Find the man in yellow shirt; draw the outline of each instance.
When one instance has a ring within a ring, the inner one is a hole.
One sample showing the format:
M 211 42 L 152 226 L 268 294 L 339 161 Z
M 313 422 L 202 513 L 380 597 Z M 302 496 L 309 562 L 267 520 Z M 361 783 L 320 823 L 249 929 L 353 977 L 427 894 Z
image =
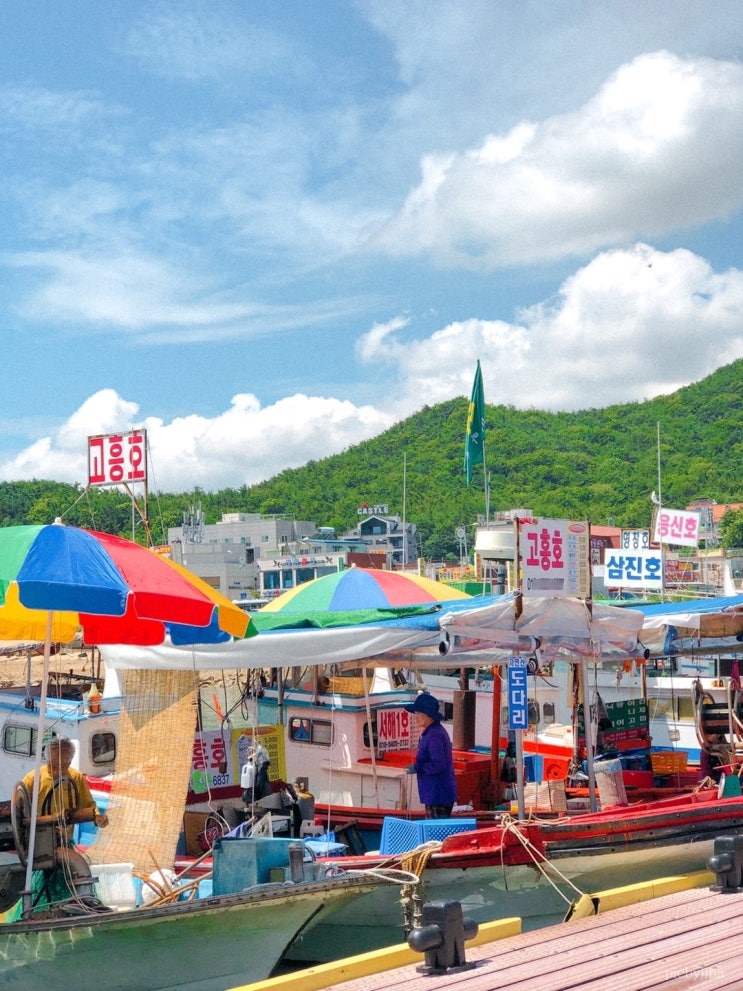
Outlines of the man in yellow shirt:
M 99 813 L 84 775 L 77 769 L 70 766 L 74 755 L 74 744 L 67 738 L 54 737 L 47 746 L 47 759 L 40 772 L 38 811 L 39 816 L 54 816 L 63 818 L 66 811 L 79 811 L 89 809 L 94 813 L 94 820 L 96 827 L 105 827 L 108 823 L 107 815 Z M 34 784 L 35 771 L 30 771 L 23 777 L 22 782 L 31 797 Z M 74 827 L 74 822 L 66 826 L 67 840 L 71 844 Z

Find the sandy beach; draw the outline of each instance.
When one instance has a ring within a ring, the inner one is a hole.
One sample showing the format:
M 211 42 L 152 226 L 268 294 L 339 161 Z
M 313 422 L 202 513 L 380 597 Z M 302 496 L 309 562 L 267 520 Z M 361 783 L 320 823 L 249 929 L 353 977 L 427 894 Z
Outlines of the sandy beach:
M 30 653 L 31 669 L 31 684 L 40 684 L 43 674 L 43 647 L 28 649 L 15 649 L 15 645 L 0 641 L 0 688 L 6 688 L 15 685 L 23 685 L 26 681 Z M 55 672 L 62 676 L 69 674 L 103 678 L 105 671 L 97 650 L 82 650 L 77 645 L 64 646 L 50 657 L 50 672 Z

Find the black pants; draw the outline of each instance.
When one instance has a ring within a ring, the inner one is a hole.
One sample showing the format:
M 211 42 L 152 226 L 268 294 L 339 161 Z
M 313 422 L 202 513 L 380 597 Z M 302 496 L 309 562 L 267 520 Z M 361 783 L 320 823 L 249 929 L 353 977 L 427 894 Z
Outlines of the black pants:
M 428 818 L 435 819 L 445 819 L 450 817 L 453 808 L 453 804 L 447 805 L 426 805 L 425 807 Z

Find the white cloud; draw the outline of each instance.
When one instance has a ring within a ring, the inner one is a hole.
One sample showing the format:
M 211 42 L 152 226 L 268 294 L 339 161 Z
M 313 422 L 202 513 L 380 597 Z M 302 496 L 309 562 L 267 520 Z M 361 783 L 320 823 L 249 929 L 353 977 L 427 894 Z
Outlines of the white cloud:
M 277 63 L 291 62 L 292 52 L 278 33 L 264 27 L 259 28 L 233 13 L 223 4 L 218 9 L 211 3 L 193 2 L 186 8 L 182 3 L 162 4 L 153 7 L 131 28 L 125 41 L 125 54 L 136 59 L 153 74 L 163 77 L 198 82 L 219 78 L 232 71 L 264 73 Z
M 0 258 L 8 267 L 42 273 L 44 278 L 17 307 L 25 318 L 87 328 L 92 324 L 109 335 L 127 334 L 141 342 L 164 344 L 225 340 L 308 327 L 356 312 L 359 303 L 351 299 L 330 299 L 306 303 L 273 305 L 245 299 L 235 302 L 217 290 L 209 277 L 125 246 L 117 253 L 101 250 L 90 256 L 72 251 L 29 252 Z
M 357 342 L 357 355 L 376 370 L 376 404 L 360 406 L 338 398 L 296 394 L 264 407 L 252 393 L 234 395 L 229 408 L 213 417 L 190 415 L 164 422 L 107 388 L 94 394 L 58 429 L 0 463 L 0 480 L 37 477 L 84 483 L 86 475 L 86 436 L 145 426 L 148 431 L 154 469 L 153 486 L 166 491 L 187 491 L 197 485 L 209 490 L 258 482 L 285 469 L 327 456 L 380 433 L 416 410 L 470 392 L 476 360 L 481 360 L 487 402 L 525 408 L 573 410 L 648 399 L 710 374 L 717 367 L 743 356 L 743 272 L 735 268 L 719 274 L 703 259 L 683 249 L 665 253 L 639 243 L 634 248 L 604 252 L 566 280 L 552 299 L 522 310 L 514 323 L 473 317 L 450 323 L 424 339 L 410 340 L 415 321 L 402 316 L 374 325 Z
M 722 365 L 743 356 L 743 272 L 737 269 L 716 274 L 705 260 L 681 248 L 665 254 L 641 243 L 632 249 L 604 252 L 565 281 L 553 299 L 520 311 L 517 323 L 475 318 L 454 322 L 422 341 L 398 340 L 394 333 L 366 335 L 362 352 L 367 363 L 387 365 L 400 379 L 398 410 L 407 412 L 420 408 L 422 395 L 430 405 L 457 395 L 469 395 L 476 360 L 481 359 L 487 402 L 525 408 L 576 410 L 650 398 L 704 377 Z
M 743 68 L 738 63 L 682 58 L 666 52 L 643 55 L 617 70 L 597 94 L 578 111 L 550 118 L 538 124 L 521 123 L 507 133 L 489 135 L 479 146 L 456 154 L 428 154 L 422 161 L 422 180 L 373 244 L 395 255 L 428 254 L 440 264 L 487 269 L 590 253 L 602 247 L 662 234 L 726 216 L 743 204 L 740 163 L 743 159 Z
M 258 482 L 286 468 L 300 466 L 312 458 L 319 459 L 385 430 L 395 421 L 390 414 L 369 406 L 358 407 L 347 401 L 297 394 L 264 408 L 254 395 L 244 394 L 233 396 L 230 408 L 212 418 L 196 415 L 180 416 L 167 423 L 156 417 L 140 416 L 137 404 L 123 400 L 113 389 L 103 389 L 91 396 L 53 435 L 42 438 L 14 456 L 0 461 L 0 480 L 14 480 L 33 477 L 84 484 L 87 477 L 87 436 L 146 427 L 152 467 L 151 487 L 166 491 L 187 491 L 197 485 L 209 490 Z

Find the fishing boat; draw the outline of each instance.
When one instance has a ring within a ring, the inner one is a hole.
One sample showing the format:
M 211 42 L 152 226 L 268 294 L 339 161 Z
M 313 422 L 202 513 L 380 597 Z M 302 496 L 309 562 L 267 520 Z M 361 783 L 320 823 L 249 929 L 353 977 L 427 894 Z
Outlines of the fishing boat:
M 717 786 L 674 798 L 607 807 L 596 813 L 579 812 L 519 821 L 507 815 L 496 825 L 462 831 L 453 823 L 430 821 L 426 824 L 428 836 L 452 830 L 438 842 L 426 841 L 424 831 L 415 836 L 415 824 L 405 820 L 388 820 L 388 851 L 347 858 L 347 863 L 419 871 L 423 881 L 417 899 L 457 899 L 468 917 L 480 922 L 505 917 L 520 917 L 525 931 L 562 920 L 582 898 L 613 887 L 705 870 L 717 836 L 736 834 L 743 826 L 743 797 L 720 798 Z M 342 937 L 348 943 L 370 950 L 399 940 L 399 927 L 390 924 L 391 902 L 389 892 L 377 892 L 362 898 L 339 917 L 331 914 L 314 926 L 289 950 L 289 958 L 318 961 L 329 959 L 324 948 Z
M 170 884 L 160 877 L 149 882 L 156 898 L 138 905 L 130 864 L 87 866 L 80 854 L 76 859 L 75 894 L 51 915 L 44 913 L 0 924 L 0 985 L 17 985 L 29 991 L 45 991 L 58 984 L 62 973 L 66 985 L 84 991 L 95 991 L 115 978 L 117 989 L 171 991 L 187 987 L 204 991 L 215 991 L 268 978 L 291 944 L 311 921 L 317 922 L 333 908 L 345 911 L 355 899 L 386 882 L 364 870 L 319 872 L 314 866 L 307 879 L 270 881 L 273 876 L 290 877 L 291 857 L 285 841 L 275 838 L 218 841 L 213 854 L 213 882 L 181 876 Z M 0 868 L 3 892 L 17 899 L 23 884 L 17 866 Z
M 657 875 L 703 867 L 713 837 L 742 827 L 743 799 L 718 799 L 716 789 L 707 789 L 700 799 L 685 798 L 686 805 L 654 806 L 641 810 L 632 804 L 602 802 L 602 813 L 590 813 L 583 804 L 544 813 L 550 822 L 543 832 L 535 832 L 536 823 L 514 824 L 508 816 L 492 808 L 483 810 L 492 820 L 473 829 L 471 801 L 462 804 L 457 835 L 443 837 L 440 849 L 422 852 L 420 843 L 409 839 L 398 849 L 357 857 L 334 857 L 333 864 L 366 871 L 402 864 L 407 853 L 418 866 L 430 898 L 441 892 L 461 898 L 469 915 L 491 919 L 504 914 L 543 919 L 543 906 L 551 900 L 561 902 L 549 878 L 562 877 L 567 885 L 579 883 L 582 891 L 608 887 L 615 870 L 626 883 L 631 864 Z M 439 638 L 400 633 L 390 640 L 388 626 L 375 627 L 267 635 L 252 641 L 193 649 L 165 645 L 146 648 L 107 647 L 105 662 L 121 673 L 146 665 L 157 670 L 193 672 L 196 662 L 201 670 L 278 667 L 280 661 L 298 667 L 300 658 L 317 667 L 334 645 L 345 666 L 376 655 L 378 663 L 400 665 L 403 650 L 417 649 L 422 640 L 436 649 Z M 347 730 L 338 731 L 335 717 L 354 710 L 355 734 L 363 735 L 366 722 L 367 744 L 386 736 L 400 747 L 388 747 L 381 759 L 370 753 L 366 767 L 379 782 L 402 784 L 407 753 L 413 742 L 394 715 L 411 689 L 389 684 L 380 694 L 376 725 L 369 720 L 374 692 L 354 695 L 347 685 L 323 684 L 306 689 L 318 713 L 285 708 L 284 732 L 293 718 L 298 748 L 313 743 L 319 755 L 324 753 L 331 779 L 334 772 L 331 744 L 348 745 Z M 339 947 L 359 949 L 372 940 L 399 942 L 400 925 L 390 906 L 398 897 L 370 891 L 326 918 L 318 913 L 287 952 L 299 958 L 321 959 L 337 952 Z M 466 757 L 480 790 L 480 775 L 493 757 L 475 752 Z M 485 638 L 507 639 L 514 647 L 522 646 L 520 633 L 506 637 L 489 627 Z M 301 739 L 302 720 L 323 718 L 328 725 L 309 726 L 310 740 Z M 404 824 L 413 824 L 415 808 L 393 808 Z M 190 760 L 185 777 L 193 784 L 194 764 Z M 345 926 L 343 940 L 332 927 L 336 922 Z M 125 689 L 124 695 L 142 696 L 142 690 Z M 471 638 L 472 617 L 467 617 L 466 636 Z M 459 632 L 448 629 L 449 641 L 456 641 Z M 354 919 L 361 920 L 353 932 L 348 928 Z M 350 818 L 357 806 L 344 806 Z M 530 844 L 530 853 L 523 854 L 524 843 Z M 115 862 L 109 854 L 103 862 Z

